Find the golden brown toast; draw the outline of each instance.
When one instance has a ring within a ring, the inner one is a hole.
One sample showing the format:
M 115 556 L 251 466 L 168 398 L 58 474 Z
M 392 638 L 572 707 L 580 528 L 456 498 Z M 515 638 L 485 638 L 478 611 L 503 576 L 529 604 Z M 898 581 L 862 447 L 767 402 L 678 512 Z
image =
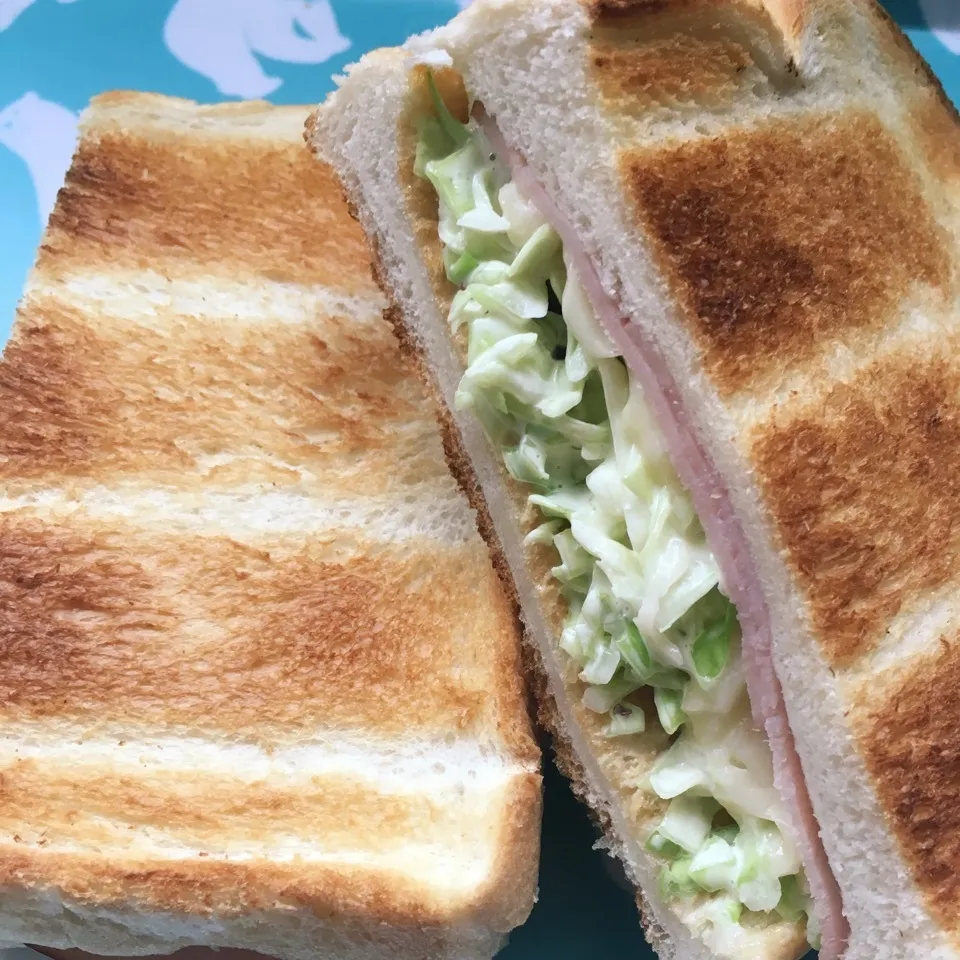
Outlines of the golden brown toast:
M 446 465 L 438 405 L 391 330 L 361 230 L 349 215 L 332 172 L 312 160 L 302 141 L 306 109 L 240 104 L 207 107 L 151 95 L 116 93 L 97 98 L 83 119 L 80 145 L 48 227 L 0 368 L 0 603 L 0 940 L 117 954 L 165 953 L 190 944 L 244 947 L 277 957 L 489 957 L 533 904 L 539 837 L 540 781 L 520 677 L 518 627 L 466 498 Z

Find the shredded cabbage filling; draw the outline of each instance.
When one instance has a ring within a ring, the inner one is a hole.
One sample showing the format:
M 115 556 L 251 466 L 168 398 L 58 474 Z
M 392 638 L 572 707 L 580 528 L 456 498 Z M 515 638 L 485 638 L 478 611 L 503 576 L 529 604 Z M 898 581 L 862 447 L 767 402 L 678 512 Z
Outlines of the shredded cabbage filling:
M 741 925 L 757 926 L 777 920 L 806 924 L 808 938 L 816 944 L 809 892 L 773 779 L 770 748 L 751 723 L 735 609 L 720 589 L 718 568 L 691 503 L 667 457 L 659 430 L 615 346 L 601 329 L 558 234 L 519 193 L 475 122 L 464 125 L 449 113 L 430 79 L 436 114 L 422 121 L 414 171 L 433 185 L 439 204 L 439 233 L 446 276 L 459 287 L 448 316 L 452 329 L 466 334 L 467 365 L 454 402 L 479 417 L 511 476 L 528 486 L 544 521 L 527 535 L 526 542 L 554 546 L 559 562 L 551 569 L 569 608 L 559 645 L 579 668 L 584 707 L 604 717 L 606 737 L 627 737 L 644 732 L 649 718 L 637 695 L 650 687 L 657 724 L 675 739 L 642 785 L 669 804 L 645 846 L 661 863 L 661 893 L 667 902 L 684 904 L 690 926 L 716 948 L 734 944 Z

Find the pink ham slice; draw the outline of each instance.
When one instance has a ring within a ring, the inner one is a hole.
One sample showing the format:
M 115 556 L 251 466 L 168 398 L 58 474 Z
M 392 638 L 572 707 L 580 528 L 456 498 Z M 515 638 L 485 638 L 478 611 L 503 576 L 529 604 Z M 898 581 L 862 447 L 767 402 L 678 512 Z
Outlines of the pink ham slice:
M 740 524 L 735 516 L 725 484 L 697 440 L 680 399 L 677 387 L 654 345 L 646 339 L 639 328 L 623 317 L 617 303 L 607 294 L 577 234 L 519 154 L 508 147 L 494 120 L 477 107 L 473 110 L 497 156 L 507 162 L 518 190 L 558 232 L 604 329 L 618 347 L 640 385 L 663 432 L 674 467 L 691 496 L 721 570 L 725 588 L 738 611 L 749 694 L 755 723 L 765 731 L 773 755 L 775 784 L 789 812 L 811 890 L 821 922 L 821 960 L 835 960 L 842 954 L 849 931 L 843 912 L 840 891 L 823 848 L 783 700 L 782 689 L 773 665 L 771 628 L 767 609 Z

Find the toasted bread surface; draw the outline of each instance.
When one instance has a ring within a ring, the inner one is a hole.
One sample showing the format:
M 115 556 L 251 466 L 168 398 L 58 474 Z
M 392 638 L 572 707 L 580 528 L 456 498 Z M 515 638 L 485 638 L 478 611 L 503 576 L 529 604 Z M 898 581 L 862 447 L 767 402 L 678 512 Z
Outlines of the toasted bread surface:
M 901 663 L 884 678 L 884 685 L 864 684 L 855 700 L 857 723 L 867 762 L 884 806 L 903 843 L 904 851 L 941 924 L 951 930 L 960 906 L 960 888 L 956 868 L 960 852 L 960 754 L 956 742 L 956 719 L 960 705 L 960 666 L 956 636 L 944 633 L 936 644 Z
M 914 285 L 929 288 L 933 296 L 944 300 L 954 267 L 952 237 L 939 223 L 903 153 L 875 114 L 866 112 L 778 118 L 756 129 L 733 131 L 727 136 L 625 153 L 622 167 L 627 189 L 642 216 L 661 268 L 688 317 L 710 379 L 725 396 L 771 388 L 847 334 L 864 340 L 887 325 L 900 312 L 904 295 Z
M 206 107 L 161 97 L 118 93 L 97 98 L 84 118 L 80 146 L 48 229 L 0 367 L 5 414 L 0 429 L 0 827 L 0 939 L 118 954 L 165 953 L 189 944 L 246 947 L 277 957 L 488 957 L 533 905 L 541 789 L 520 674 L 517 624 L 470 505 L 446 466 L 440 410 L 391 330 L 362 233 L 348 212 L 331 171 L 312 160 L 301 139 L 307 109 L 245 104 Z

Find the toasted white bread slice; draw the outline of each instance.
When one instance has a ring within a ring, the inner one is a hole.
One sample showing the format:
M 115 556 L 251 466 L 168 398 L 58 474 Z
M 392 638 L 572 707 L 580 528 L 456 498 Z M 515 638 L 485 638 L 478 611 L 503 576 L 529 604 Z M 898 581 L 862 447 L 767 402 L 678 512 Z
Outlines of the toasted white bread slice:
M 361 230 L 349 216 L 332 172 L 315 162 L 302 141 L 307 109 L 246 103 L 211 107 L 156 96 L 116 93 L 97 98 L 83 119 L 80 145 L 48 227 L 0 367 L 0 939 L 110 954 L 167 953 L 186 945 L 243 947 L 280 958 L 478 958 L 491 956 L 533 904 L 539 843 L 540 780 L 521 679 L 517 622 L 477 528 L 477 514 L 447 465 L 444 444 L 455 449 L 437 403 L 391 330 Z
M 447 27 L 361 61 L 311 123 L 314 146 L 334 163 L 376 244 L 389 282 L 450 403 L 464 363 L 445 321 L 452 289 L 440 270 L 435 203 L 410 169 L 416 117 L 428 108 L 420 64 L 433 64 L 449 105 L 465 116 L 469 100 L 481 103 L 585 247 L 606 291 L 641 335 L 674 388 L 689 436 L 700 446 L 728 497 L 769 617 L 773 657 L 813 805 L 850 927 L 849 958 L 960 957 L 956 735 L 960 558 L 955 476 L 960 476 L 956 362 L 960 144 L 956 115 L 921 59 L 876 5 L 865 0 L 596 0 L 480 0 Z M 580 687 L 556 646 L 559 617 L 543 559 L 520 544 L 533 518 L 469 414 L 458 419 L 517 583 L 527 625 L 541 650 L 547 678 L 544 712 L 559 732 L 571 773 L 588 802 L 610 825 L 609 839 L 638 885 L 649 934 L 664 958 L 713 956 L 657 895 L 654 866 L 638 845 L 655 817 L 635 787 L 665 741 L 645 734 L 629 750 L 599 737 L 596 720 L 578 706 Z M 746 955 L 782 957 L 802 948 L 777 926 Z

